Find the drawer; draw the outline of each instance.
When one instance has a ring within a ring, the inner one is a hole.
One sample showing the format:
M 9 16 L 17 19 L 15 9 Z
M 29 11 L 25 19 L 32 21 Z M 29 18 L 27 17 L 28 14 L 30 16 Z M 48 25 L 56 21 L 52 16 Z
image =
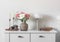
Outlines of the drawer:
M 55 34 L 31 34 L 31 42 L 55 42 Z
M 5 42 L 9 42 L 9 34 L 5 34 L 5 38 L 4 36 Z
M 29 34 L 10 34 L 10 42 L 29 42 Z

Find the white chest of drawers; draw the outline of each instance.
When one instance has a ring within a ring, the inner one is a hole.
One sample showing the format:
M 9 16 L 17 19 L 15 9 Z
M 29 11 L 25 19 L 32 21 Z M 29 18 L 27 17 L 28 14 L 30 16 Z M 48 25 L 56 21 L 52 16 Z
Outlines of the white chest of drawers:
M 55 42 L 56 40 L 56 31 L 6 31 L 5 34 L 5 42 Z

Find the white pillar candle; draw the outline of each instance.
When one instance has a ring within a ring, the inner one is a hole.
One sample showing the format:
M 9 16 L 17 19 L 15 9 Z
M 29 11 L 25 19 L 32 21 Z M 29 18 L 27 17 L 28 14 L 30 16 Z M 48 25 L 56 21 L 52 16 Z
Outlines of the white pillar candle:
M 9 12 L 9 28 L 11 25 L 11 14 Z

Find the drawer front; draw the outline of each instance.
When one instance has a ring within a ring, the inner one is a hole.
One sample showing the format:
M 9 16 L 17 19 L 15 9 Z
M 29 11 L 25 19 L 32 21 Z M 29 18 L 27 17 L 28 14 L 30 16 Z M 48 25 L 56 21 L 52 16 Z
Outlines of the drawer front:
M 31 42 L 55 42 L 55 34 L 31 34 Z
M 4 37 L 5 41 L 5 42 L 9 42 L 9 34 L 5 34 L 5 39 Z
M 29 34 L 10 34 L 10 42 L 29 42 Z

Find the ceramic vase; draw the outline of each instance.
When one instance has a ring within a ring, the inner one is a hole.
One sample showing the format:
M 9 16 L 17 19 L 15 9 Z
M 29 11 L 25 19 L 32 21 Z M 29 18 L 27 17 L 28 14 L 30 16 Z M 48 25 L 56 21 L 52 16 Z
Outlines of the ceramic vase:
M 28 29 L 28 24 L 26 22 L 22 22 L 20 25 L 20 30 L 23 31 L 27 31 Z

